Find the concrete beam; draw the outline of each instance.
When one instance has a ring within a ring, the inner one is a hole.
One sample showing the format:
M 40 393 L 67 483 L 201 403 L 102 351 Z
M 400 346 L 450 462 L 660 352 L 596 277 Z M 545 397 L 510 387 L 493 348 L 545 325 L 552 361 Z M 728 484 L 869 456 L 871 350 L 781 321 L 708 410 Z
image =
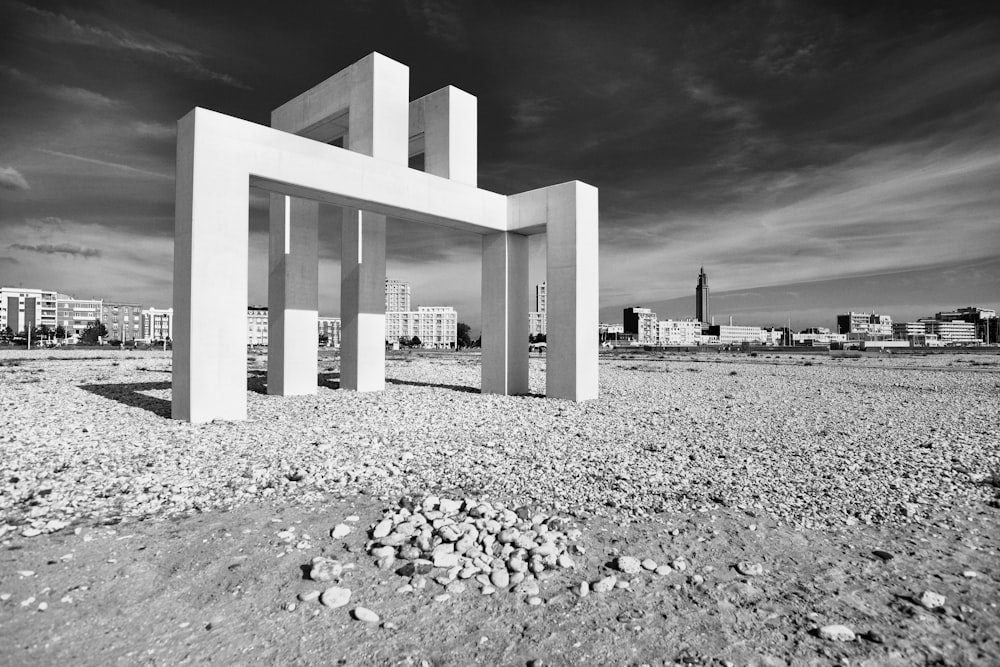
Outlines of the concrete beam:
M 477 135 L 477 99 L 472 95 L 452 86 L 448 86 L 410 103 L 409 122 L 410 155 L 424 153 L 424 172 L 473 186 L 477 186 Z
M 482 367 L 481 392 L 508 395 L 529 393 L 528 376 L 528 238 L 522 235 L 502 232 L 483 236 L 482 269 Z

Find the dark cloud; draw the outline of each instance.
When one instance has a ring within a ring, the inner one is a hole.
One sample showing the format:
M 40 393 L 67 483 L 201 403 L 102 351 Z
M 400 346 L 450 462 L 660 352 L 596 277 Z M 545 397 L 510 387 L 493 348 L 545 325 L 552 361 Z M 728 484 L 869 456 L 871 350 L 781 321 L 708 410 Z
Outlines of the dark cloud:
M 102 251 L 98 249 L 88 248 L 66 243 L 58 244 L 41 244 L 33 245 L 17 243 L 7 247 L 12 249 L 44 254 L 62 254 L 86 258 L 98 257 L 102 257 Z

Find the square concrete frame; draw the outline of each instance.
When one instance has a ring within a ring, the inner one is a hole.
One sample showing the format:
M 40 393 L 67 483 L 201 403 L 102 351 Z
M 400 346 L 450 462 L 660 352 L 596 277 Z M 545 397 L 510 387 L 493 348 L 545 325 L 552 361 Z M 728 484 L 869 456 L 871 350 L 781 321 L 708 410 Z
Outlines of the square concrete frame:
M 342 387 L 364 391 L 384 388 L 385 216 L 475 232 L 483 235 L 483 327 L 482 392 L 519 395 L 528 392 L 528 235 L 547 233 L 548 332 L 547 396 L 579 401 L 598 397 L 598 195 L 595 187 L 575 181 L 507 197 L 477 188 L 476 98 L 451 86 L 409 103 L 407 67 L 375 52 L 274 111 L 270 128 L 196 107 L 178 122 L 174 288 L 175 321 L 172 416 L 193 422 L 246 419 L 246 327 L 249 187 L 271 191 L 269 265 L 269 327 L 268 392 L 283 395 L 314 393 L 317 385 L 316 322 L 318 306 L 317 201 L 344 206 L 342 273 Z M 424 171 L 407 168 L 408 156 L 424 153 Z

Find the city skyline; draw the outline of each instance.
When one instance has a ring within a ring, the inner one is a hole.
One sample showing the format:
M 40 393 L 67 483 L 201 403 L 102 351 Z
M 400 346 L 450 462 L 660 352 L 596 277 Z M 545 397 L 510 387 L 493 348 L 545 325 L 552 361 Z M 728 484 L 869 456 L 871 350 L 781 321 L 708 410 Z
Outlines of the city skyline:
M 451 82 L 479 98 L 480 184 L 504 194 L 578 177 L 601 191 L 601 320 L 615 322 L 626 305 L 646 305 L 667 318 L 694 317 L 693 281 L 701 264 L 712 277 L 712 315 L 758 325 L 829 326 L 838 311 L 879 310 L 902 322 L 960 306 L 998 307 L 1000 168 L 1000 144 L 991 121 L 1000 102 L 1000 65 L 993 56 L 1000 26 L 995 16 L 966 7 L 894 5 L 841 9 L 823 3 L 718 5 L 708 11 L 688 3 L 622 6 L 556 3 L 519 10 L 485 3 L 460 8 L 444 2 L 316 7 L 311 13 L 236 12 L 224 3 L 184 10 L 143 3 L 7 3 L 0 7 L 7 48 L 0 55 L 0 93 L 5 118 L 0 153 L 0 283 L 165 306 L 172 305 L 174 122 L 196 104 L 266 124 L 270 109 L 375 49 L 411 67 L 411 99 Z M 470 234 L 389 222 L 387 273 L 407 281 L 431 304 L 451 304 L 478 330 L 480 304 L 479 237 Z M 321 207 L 320 313 L 339 313 L 339 214 Z M 250 303 L 266 303 L 266 197 L 252 192 Z M 544 242 L 532 239 L 530 285 L 544 281 Z M 351 33 L 328 39 L 326 12 L 339 12 L 352 23 Z M 286 49 L 288 35 L 309 48 Z

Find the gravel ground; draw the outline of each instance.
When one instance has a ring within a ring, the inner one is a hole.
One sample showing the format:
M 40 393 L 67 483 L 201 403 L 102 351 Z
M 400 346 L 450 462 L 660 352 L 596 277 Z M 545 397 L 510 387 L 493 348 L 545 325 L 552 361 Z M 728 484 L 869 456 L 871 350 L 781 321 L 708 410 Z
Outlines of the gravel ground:
M 720 506 L 743 508 L 788 526 L 823 530 L 857 523 L 906 524 L 936 512 L 983 505 L 995 496 L 991 475 L 999 471 L 1000 362 L 996 356 L 885 357 L 837 360 L 826 357 L 673 355 L 602 358 L 600 400 L 577 404 L 544 397 L 544 359 L 531 359 L 531 397 L 480 396 L 477 355 L 405 356 L 388 360 L 386 392 L 367 394 L 338 391 L 335 360 L 320 359 L 320 392 L 308 397 L 275 397 L 264 394 L 265 356 L 249 355 L 248 421 L 193 425 L 169 419 L 170 353 L 78 352 L 5 353 L 0 359 L 0 418 L 5 466 L 0 485 L 0 532 L 27 535 L 57 531 L 80 521 L 104 523 L 232 507 L 263 498 L 306 500 L 321 493 L 362 491 L 386 497 L 433 493 L 531 504 L 583 517 L 608 515 L 640 517 L 659 512 Z

